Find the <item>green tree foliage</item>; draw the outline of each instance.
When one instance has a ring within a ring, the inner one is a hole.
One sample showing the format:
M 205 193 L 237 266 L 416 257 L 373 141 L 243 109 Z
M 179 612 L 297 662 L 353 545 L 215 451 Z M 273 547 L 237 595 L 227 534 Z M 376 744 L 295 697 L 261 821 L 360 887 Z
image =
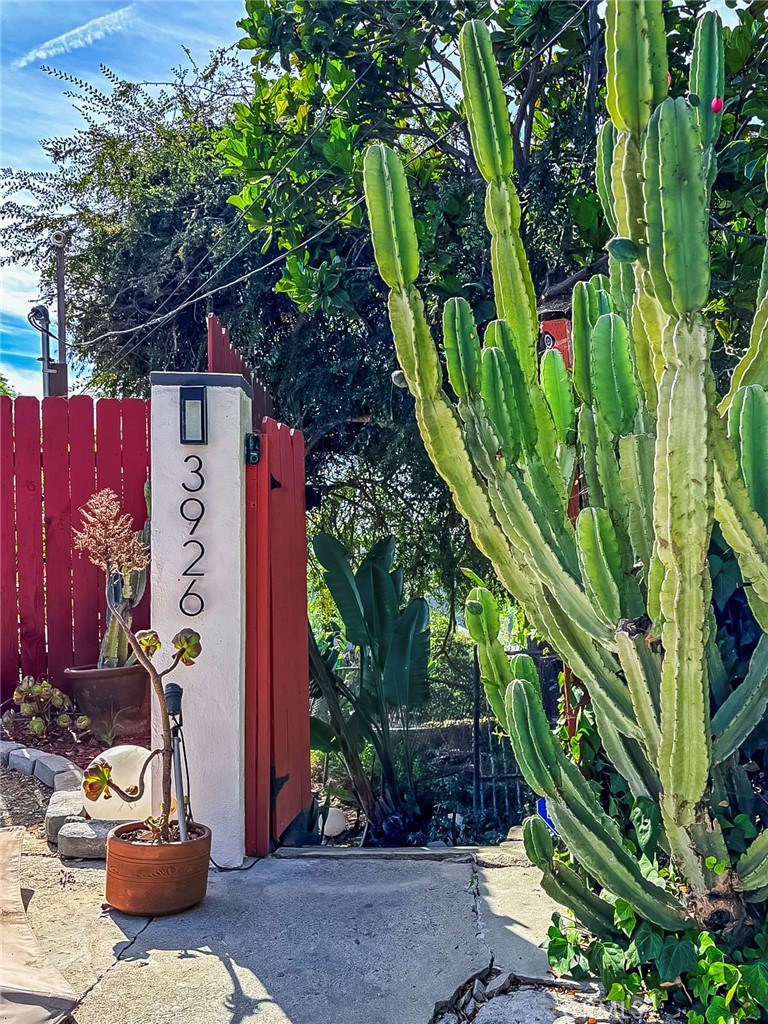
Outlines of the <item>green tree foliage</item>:
M 215 150 L 232 103 L 245 94 L 249 82 L 241 60 L 219 51 L 202 68 L 192 63 L 175 70 L 169 83 L 151 86 L 126 81 L 102 65 L 103 89 L 51 68 L 44 69 L 64 84 L 85 125 L 69 136 L 44 140 L 41 145 L 54 170 L 43 172 L 5 171 L 0 241 L 6 252 L 4 263 L 26 263 L 39 271 L 47 302 L 52 303 L 55 265 L 50 233 L 61 229 L 67 234 L 66 273 L 69 347 L 76 360 L 93 369 L 93 382 L 102 394 L 146 394 L 151 369 L 205 369 L 205 302 L 187 304 L 222 264 L 250 239 L 237 211 L 227 204 L 228 188 Z M 271 280 L 265 274 L 217 296 L 216 312 L 230 312 L 235 324 L 245 323 L 253 338 L 268 324 L 270 334 L 280 315 Z M 258 251 L 247 245 L 226 270 L 229 279 L 264 262 Z M 165 313 L 173 314 L 159 324 L 142 326 Z

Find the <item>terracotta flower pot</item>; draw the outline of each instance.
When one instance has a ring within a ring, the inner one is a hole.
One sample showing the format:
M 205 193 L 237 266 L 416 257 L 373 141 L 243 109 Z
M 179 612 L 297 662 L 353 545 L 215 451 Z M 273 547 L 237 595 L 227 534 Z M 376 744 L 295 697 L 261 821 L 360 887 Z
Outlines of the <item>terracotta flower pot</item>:
M 148 917 L 172 914 L 196 905 L 206 895 L 212 831 L 206 826 L 193 823 L 189 827 L 198 834 L 184 842 L 153 844 L 121 839 L 142 828 L 143 823 L 130 822 L 119 825 L 112 829 L 107 839 L 106 878 L 106 901 L 114 908 L 127 914 Z
M 141 665 L 134 664 L 127 666 L 100 669 L 95 666 L 72 667 L 64 670 L 64 674 L 80 712 L 89 716 L 95 732 L 111 732 L 113 737 L 130 736 L 149 732 L 151 716 L 149 675 Z

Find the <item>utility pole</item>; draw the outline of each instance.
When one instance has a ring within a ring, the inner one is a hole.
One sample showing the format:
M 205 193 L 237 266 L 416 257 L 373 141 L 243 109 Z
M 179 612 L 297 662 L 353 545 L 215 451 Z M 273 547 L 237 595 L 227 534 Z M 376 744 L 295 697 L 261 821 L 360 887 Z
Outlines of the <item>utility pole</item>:
M 65 292 L 65 249 L 67 238 L 65 231 L 57 230 L 52 233 L 51 240 L 55 251 L 56 263 L 58 360 L 51 364 L 51 394 L 67 398 L 68 390 L 67 356 L 66 347 L 66 315 Z

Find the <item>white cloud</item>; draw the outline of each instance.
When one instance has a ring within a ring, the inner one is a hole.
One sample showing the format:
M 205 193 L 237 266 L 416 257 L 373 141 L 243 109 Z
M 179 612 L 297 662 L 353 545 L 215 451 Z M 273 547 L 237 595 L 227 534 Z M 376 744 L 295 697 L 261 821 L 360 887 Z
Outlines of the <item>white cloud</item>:
M 40 369 L 22 369 L 0 361 L 0 369 L 5 376 L 12 389 L 19 395 L 30 395 L 42 398 L 42 374 Z
M 111 13 L 94 19 L 78 27 L 49 40 L 30 50 L 20 58 L 13 62 L 13 68 L 22 68 L 37 60 L 45 60 L 63 53 L 91 45 L 109 35 L 127 30 L 137 24 L 136 11 L 136 4 L 134 3 Z
M 0 308 L 5 316 L 10 316 L 25 320 L 30 308 L 39 301 L 40 283 L 38 272 L 31 268 L 18 265 L 0 267 Z

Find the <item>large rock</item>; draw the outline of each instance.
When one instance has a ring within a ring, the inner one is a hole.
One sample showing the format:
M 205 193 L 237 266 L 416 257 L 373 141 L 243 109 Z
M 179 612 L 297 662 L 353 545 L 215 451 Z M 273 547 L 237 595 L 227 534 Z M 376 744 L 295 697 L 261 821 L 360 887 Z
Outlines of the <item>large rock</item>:
M 42 752 L 33 748 L 21 747 L 10 752 L 8 764 L 11 769 L 15 770 L 24 775 L 30 775 L 34 774 L 35 763 L 40 756 L 42 756 Z
M 4 766 L 8 765 L 11 752 L 15 750 L 21 749 L 23 745 L 14 741 L 8 740 L 0 740 L 0 765 Z
M 41 753 L 37 758 L 34 765 L 34 775 L 44 784 L 50 788 L 55 788 L 55 779 L 58 774 L 67 771 L 77 770 L 76 766 L 66 758 L 52 753 Z
M 84 815 L 83 798 L 81 791 L 70 791 L 62 790 L 51 795 L 46 811 L 45 820 L 46 835 L 50 843 L 56 843 L 61 829 L 67 820 Z
M 60 829 L 58 836 L 58 845 L 59 855 L 63 858 L 94 859 L 104 859 L 106 855 L 106 843 L 108 832 L 120 822 L 97 820 L 86 820 L 79 818 L 68 818 Z

